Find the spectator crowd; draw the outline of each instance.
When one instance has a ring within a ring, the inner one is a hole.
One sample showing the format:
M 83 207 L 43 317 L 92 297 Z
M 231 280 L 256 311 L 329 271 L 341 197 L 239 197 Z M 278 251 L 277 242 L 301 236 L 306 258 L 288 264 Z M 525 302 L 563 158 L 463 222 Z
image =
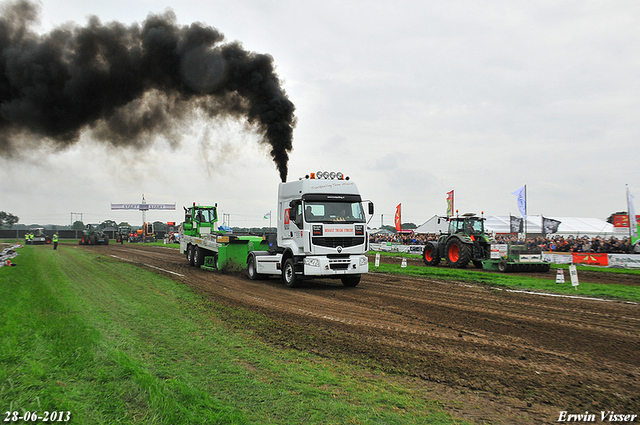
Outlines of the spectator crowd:
M 544 251 L 563 252 L 613 253 L 622 253 L 629 254 L 634 253 L 634 247 L 632 246 L 628 237 L 621 239 L 615 237 L 605 238 L 597 237 L 589 238 L 591 237 L 556 236 L 552 238 L 546 237 L 539 237 L 533 238 L 529 237 L 525 240 L 517 235 L 508 234 L 506 235 L 496 235 L 495 239 L 497 243 L 526 244 L 527 249 L 538 248 Z M 397 243 L 405 245 L 423 245 L 428 241 L 437 241 L 439 235 L 413 234 L 374 234 L 370 236 L 370 243 Z

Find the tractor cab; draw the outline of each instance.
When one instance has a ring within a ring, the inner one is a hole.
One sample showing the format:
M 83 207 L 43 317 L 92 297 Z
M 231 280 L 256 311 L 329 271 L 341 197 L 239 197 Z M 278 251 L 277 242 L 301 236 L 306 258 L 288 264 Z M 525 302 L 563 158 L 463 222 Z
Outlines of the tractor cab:
M 460 217 L 453 217 L 449 219 L 449 234 L 458 234 L 479 236 L 484 235 L 484 218 L 471 213 L 467 213 Z
M 215 231 L 215 227 L 218 220 L 217 213 L 217 206 L 198 206 L 194 204 L 191 208 L 185 208 L 185 219 L 183 224 L 183 228 L 186 235 L 193 236 L 209 234 Z

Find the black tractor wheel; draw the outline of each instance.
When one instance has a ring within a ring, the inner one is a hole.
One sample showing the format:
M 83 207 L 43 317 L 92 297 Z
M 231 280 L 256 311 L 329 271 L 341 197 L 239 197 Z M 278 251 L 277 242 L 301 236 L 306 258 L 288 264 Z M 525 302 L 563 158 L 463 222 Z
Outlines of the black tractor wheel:
M 282 271 L 282 278 L 286 286 L 292 288 L 298 287 L 301 283 L 301 279 L 297 276 L 295 272 L 294 259 L 289 257 L 284 263 Z
M 193 266 L 194 264 L 194 246 L 191 246 L 191 245 L 187 247 L 186 252 L 187 260 L 190 266 Z
M 508 261 L 504 260 L 500 260 L 498 264 L 498 270 L 503 273 L 511 271 L 511 265 L 506 262 Z
M 214 253 L 214 267 L 216 270 L 220 270 L 219 259 L 218 253 Z
M 349 287 L 354 287 L 358 285 L 361 279 L 361 275 L 348 275 L 350 276 L 345 276 L 341 277 L 341 280 L 344 286 Z
M 204 264 L 204 260 L 203 251 L 200 247 L 195 247 L 193 257 L 194 266 L 198 267 L 199 268 Z
M 454 268 L 463 268 L 467 266 L 470 260 L 470 247 L 459 240 L 455 238 L 451 238 L 447 243 L 445 250 L 445 255 L 446 261 L 448 266 Z
M 423 260 L 426 266 L 436 266 L 440 263 L 441 259 L 438 250 L 437 245 L 427 242 L 424 248 L 423 253 Z

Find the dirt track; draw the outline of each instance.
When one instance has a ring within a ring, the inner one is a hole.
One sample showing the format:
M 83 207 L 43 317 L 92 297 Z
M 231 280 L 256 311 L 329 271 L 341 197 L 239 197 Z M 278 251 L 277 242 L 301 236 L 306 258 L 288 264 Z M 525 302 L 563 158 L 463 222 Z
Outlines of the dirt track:
M 596 414 L 599 422 L 601 410 L 640 415 L 640 308 L 638 304 L 525 294 L 465 284 L 378 274 L 365 275 L 357 288 L 344 288 L 339 281 L 323 280 L 306 282 L 302 288 L 288 289 L 277 279 L 251 281 L 241 276 L 210 272 L 190 267 L 176 249 L 138 245 L 113 245 L 83 248 L 142 266 L 180 281 L 225 305 L 242 307 L 264 315 L 269 324 L 243 323 L 235 326 L 250 327 L 267 342 L 357 363 L 383 371 L 385 379 L 400 379 L 427 392 L 426 397 L 440 400 L 453 415 L 476 423 L 521 424 L 557 423 L 560 410 L 578 414 L 588 411 Z M 618 278 L 637 285 L 636 277 L 628 277 Z

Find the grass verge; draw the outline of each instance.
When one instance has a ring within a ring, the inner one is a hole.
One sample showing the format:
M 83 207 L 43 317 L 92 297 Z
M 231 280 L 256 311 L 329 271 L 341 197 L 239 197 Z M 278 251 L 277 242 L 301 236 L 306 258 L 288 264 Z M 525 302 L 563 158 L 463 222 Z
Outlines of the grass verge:
M 554 279 L 538 278 L 511 273 L 489 273 L 464 269 L 450 269 L 445 267 L 407 266 L 403 268 L 398 264 L 387 264 L 381 263 L 379 267 L 370 266 L 369 271 L 374 272 L 413 276 L 444 280 L 476 283 L 521 290 L 528 290 L 561 294 L 576 295 L 636 302 L 640 302 L 640 292 L 636 286 L 613 284 L 603 284 L 580 282 L 578 287 L 572 287 L 569 275 L 565 273 L 566 284 L 556 284 Z M 550 273 L 556 273 L 553 269 Z M 578 280 L 580 275 L 578 270 Z
M 13 261 L 19 266 L 0 268 L 0 394 L 2 412 L 70 412 L 71 423 L 188 424 L 458 424 L 424 393 L 388 379 L 376 379 L 363 369 L 293 350 L 273 348 L 256 340 L 249 331 L 233 330 L 225 324 L 224 309 L 196 294 L 178 282 L 79 248 L 72 244 L 61 244 L 56 252 L 49 246 L 26 246 Z M 260 316 L 248 314 L 243 317 L 258 321 Z

